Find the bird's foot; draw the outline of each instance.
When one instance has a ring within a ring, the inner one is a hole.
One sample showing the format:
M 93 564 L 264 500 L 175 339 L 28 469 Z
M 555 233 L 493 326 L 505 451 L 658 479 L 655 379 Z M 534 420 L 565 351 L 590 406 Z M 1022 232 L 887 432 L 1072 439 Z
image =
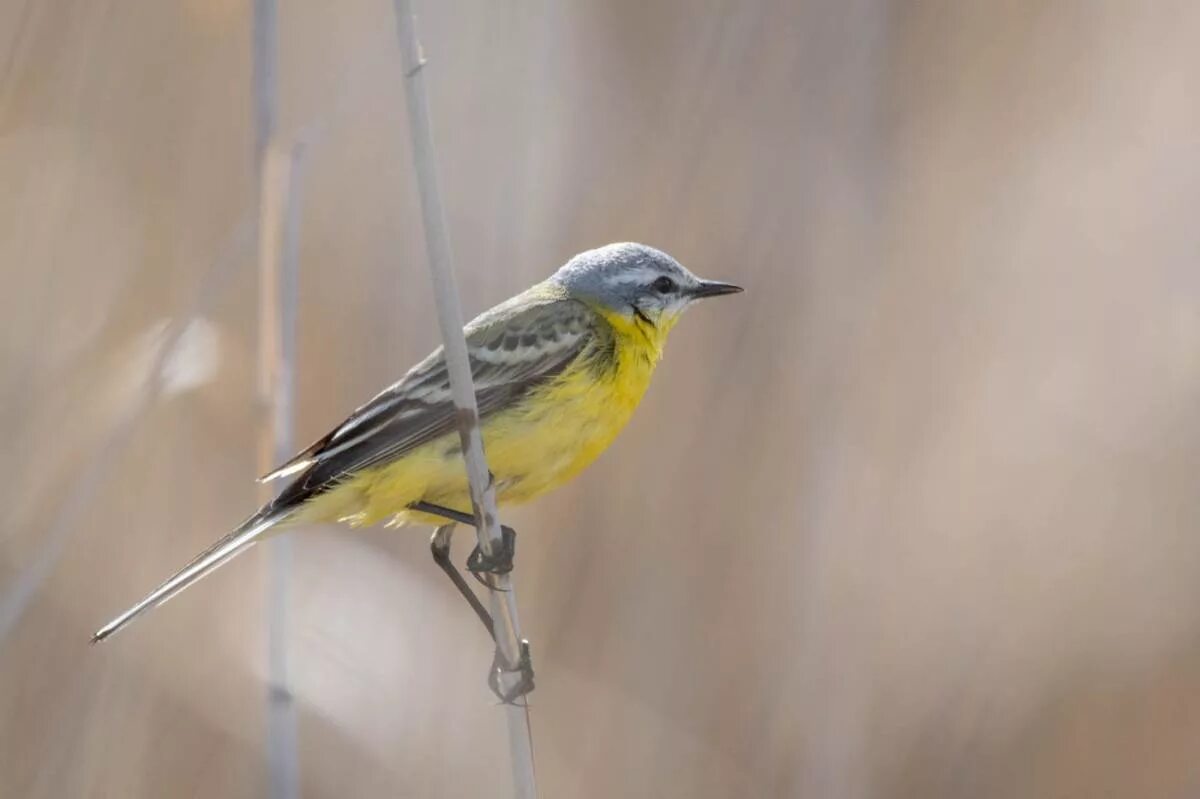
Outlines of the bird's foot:
M 510 573 L 513 569 L 515 554 L 516 532 L 510 527 L 502 525 L 501 530 L 502 535 L 500 547 L 490 555 L 485 554 L 478 545 L 473 549 L 466 562 L 466 568 L 480 582 L 489 588 L 494 590 L 494 586 L 484 579 L 483 575 L 502 575 Z
M 519 657 L 517 664 L 508 664 L 501 651 L 497 648 L 488 679 L 489 686 L 503 704 L 514 705 L 534 689 L 534 674 L 531 662 L 529 641 L 521 639 Z M 505 688 L 507 675 L 515 675 L 515 681 Z

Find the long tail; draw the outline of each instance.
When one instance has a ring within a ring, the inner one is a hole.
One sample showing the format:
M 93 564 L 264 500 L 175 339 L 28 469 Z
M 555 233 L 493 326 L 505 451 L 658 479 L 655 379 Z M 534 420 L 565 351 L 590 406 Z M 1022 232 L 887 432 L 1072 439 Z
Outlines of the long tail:
M 237 528 L 202 552 L 142 600 L 115 618 L 95 633 L 92 638 L 93 643 L 104 640 L 120 630 L 144 613 L 164 603 L 226 562 L 254 545 L 265 532 L 285 519 L 288 514 L 284 512 L 269 512 L 264 509 L 249 518 Z

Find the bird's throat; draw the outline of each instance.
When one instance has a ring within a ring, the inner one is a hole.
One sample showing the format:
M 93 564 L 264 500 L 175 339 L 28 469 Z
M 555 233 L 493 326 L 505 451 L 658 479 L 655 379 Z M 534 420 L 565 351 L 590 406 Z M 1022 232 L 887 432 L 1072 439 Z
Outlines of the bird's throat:
M 663 316 L 656 321 L 636 307 L 631 315 L 627 315 L 607 311 L 602 314 L 611 326 L 618 339 L 618 349 L 644 357 L 652 363 L 656 363 L 661 357 L 668 333 L 674 325 L 675 319 Z

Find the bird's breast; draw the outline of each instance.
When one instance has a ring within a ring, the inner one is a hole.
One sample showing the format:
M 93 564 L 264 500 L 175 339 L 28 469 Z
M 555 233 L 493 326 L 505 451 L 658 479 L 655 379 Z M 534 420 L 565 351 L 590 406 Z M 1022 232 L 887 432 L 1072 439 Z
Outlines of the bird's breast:
M 570 480 L 598 457 L 611 443 L 628 422 L 648 387 L 658 354 L 639 351 L 635 346 L 618 341 L 608 364 L 599 365 L 589 358 L 581 358 L 553 381 L 531 393 L 517 408 L 493 418 L 484 428 L 484 441 L 490 466 L 496 477 L 501 500 L 509 502 L 525 501 Z

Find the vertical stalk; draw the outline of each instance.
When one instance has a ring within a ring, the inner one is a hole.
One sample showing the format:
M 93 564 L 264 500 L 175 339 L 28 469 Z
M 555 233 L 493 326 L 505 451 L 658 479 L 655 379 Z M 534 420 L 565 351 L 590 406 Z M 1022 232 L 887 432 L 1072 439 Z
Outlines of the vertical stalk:
M 428 99 L 424 76 L 425 63 L 416 30 L 411 0 L 395 0 L 399 44 L 402 57 L 413 158 L 421 204 L 428 258 L 453 400 L 455 405 L 468 476 L 479 545 L 484 554 L 492 554 L 501 547 L 501 534 L 494 489 L 483 450 L 478 413 L 463 329 L 464 325 L 453 271 L 448 232 L 438 182 Z M 516 597 L 509 575 L 495 576 L 489 596 L 499 654 L 513 668 L 520 660 L 521 639 Z M 536 797 L 532 737 L 527 705 L 505 705 L 507 717 L 515 793 L 522 799 Z M 500 679 L 506 688 L 508 676 L 502 674 Z
M 259 285 L 259 364 L 258 397 L 264 413 L 260 436 L 259 457 L 260 472 L 265 472 L 292 454 L 296 303 L 298 278 L 296 265 L 298 208 L 296 171 L 299 148 L 285 151 L 276 144 L 277 94 L 277 0 L 253 0 L 253 61 L 255 144 L 255 163 L 259 178 L 258 253 Z M 288 677 L 287 650 L 287 613 L 292 542 L 284 536 L 268 543 L 267 597 L 268 673 L 267 739 L 269 794 L 273 799 L 298 799 L 299 780 L 296 714 Z
M 295 334 L 298 279 L 297 257 L 298 253 L 299 188 L 301 145 L 295 145 L 287 152 L 271 144 L 264 159 L 259 224 L 259 400 L 264 412 L 259 445 L 259 471 L 264 473 L 293 454 Z M 268 692 L 268 772 L 273 799 L 294 799 L 299 796 L 296 718 L 287 665 L 287 619 L 292 546 L 291 538 L 285 534 L 267 542 L 268 570 L 267 578 Z M 264 485 L 262 501 L 268 500 L 277 488 Z

